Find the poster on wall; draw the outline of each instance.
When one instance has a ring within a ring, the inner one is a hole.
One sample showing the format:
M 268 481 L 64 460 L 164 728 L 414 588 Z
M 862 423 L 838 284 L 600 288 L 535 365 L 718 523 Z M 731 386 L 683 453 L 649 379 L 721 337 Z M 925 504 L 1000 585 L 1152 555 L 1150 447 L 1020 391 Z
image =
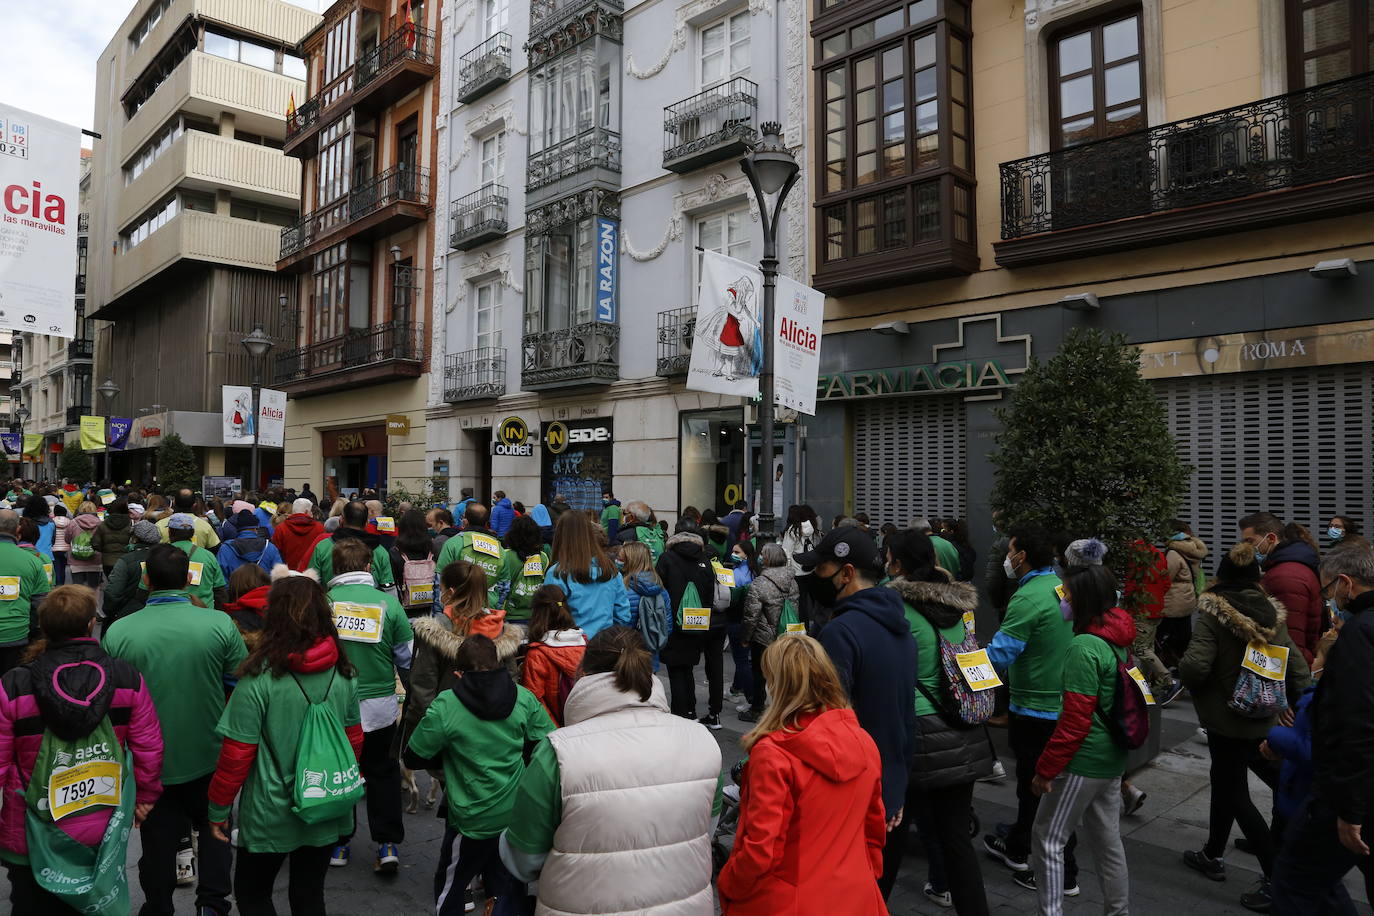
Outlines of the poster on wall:
M 251 388 L 246 386 L 236 386 L 224 385 L 222 389 L 223 439 L 225 445 L 252 445 L 256 433 Z
M 819 364 L 819 351 L 824 313 L 824 294 L 788 278 L 780 277 L 777 285 L 775 311 L 777 334 L 774 350 L 775 404 L 814 416 Z
M 0 328 L 73 338 L 75 330 L 73 290 L 77 267 L 78 175 L 80 156 L 80 129 L 0 103 L 0 187 L 5 189 L 0 201 Z
M 762 276 L 758 267 L 706 250 L 702 255 L 701 277 L 698 292 L 696 321 L 686 386 L 689 390 L 704 391 L 756 399 L 759 394 L 759 373 L 762 367 Z
M 542 488 L 548 502 L 560 496 L 574 510 L 592 509 L 598 512 L 602 509 L 602 493 L 612 492 L 614 435 L 613 419 L 609 417 L 575 421 L 556 421 L 546 424 L 541 445 L 542 465 Z
M 284 448 L 284 438 L 286 403 L 286 395 L 285 391 L 263 388 L 259 390 L 259 423 L 261 431 L 261 446 Z M 813 380 L 812 387 L 814 393 L 815 384 Z

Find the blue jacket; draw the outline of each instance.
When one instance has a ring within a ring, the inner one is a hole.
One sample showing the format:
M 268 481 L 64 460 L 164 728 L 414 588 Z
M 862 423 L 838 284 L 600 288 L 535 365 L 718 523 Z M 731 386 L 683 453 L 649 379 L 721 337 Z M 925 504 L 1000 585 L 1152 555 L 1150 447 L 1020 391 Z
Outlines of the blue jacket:
M 1291 819 L 1296 816 L 1302 804 L 1311 792 L 1313 780 L 1311 704 L 1316 690 L 1316 684 L 1306 689 L 1295 706 L 1295 719 L 1292 727 L 1275 726 L 1270 729 L 1267 739 L 1270 748 L 1283 759 L 1276 797 L 1276 809 L 1283 818 Z
M 56 527 L 54 523 L 50 517 L 46 517 L 38 521 L 39 535 L 35 543 L 35 547 L 50 563 L 53 559 L 53 543 Z
M 217 553 L 217 559 L 226 579 L 239 567 L 248 563 L 255 563 L 270 574 L 273 566 L 284 561 L 277 547 L 255 530 L 249 530 L 238 534 L 235 538 L 222 542 Z
M 548 510 L 542 503 L 534 506 L 530 511 L 530 516 L 540 528 L 544 543 L 552 545 L 554 526 Z
M 273 514 L 258 506 L 254 511 L 262 527 L 266 529 L 269 539 L 274 532 L 273 518 Z
M 917 675 L 917 648 L 907 620 L 901 595 L 891 588 L 873 587 L 857 592 L 835 605 L 833 619 L 822 629 L 819 639 L 831 658 L 850 697 L 859 723 L 876 743 L 882 763 L 882 794 L 888 818 L 904 806 L 909 772 L 916 747 L 916 720 L 914 700 Z
M 507 497 L 502 499 L 493 506 L 490 515 L 490 529 L 500 537 L 504 537 L 514 521 L 515 514 L 511 500 Z
M 588 640 L 598 632 L 614 625 L 630 625 L 634 619 L 630 599 L 622 578 L 618 575 L 613 575 L 605 581 L 583 584 L 561 574 L 555 562 L 547 571 L 545 583 L 561 586 L 567 597 L 567 603 L 576 626 L 582 629 Z M 591 578 L 595 579 L 600 574 L 594 559 L 591 566 Z

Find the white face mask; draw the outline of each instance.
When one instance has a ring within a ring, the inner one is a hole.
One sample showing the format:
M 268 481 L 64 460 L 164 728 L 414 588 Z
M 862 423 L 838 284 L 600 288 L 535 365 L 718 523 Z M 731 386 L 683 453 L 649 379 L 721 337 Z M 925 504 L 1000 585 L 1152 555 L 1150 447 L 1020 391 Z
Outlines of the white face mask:
M 1018 577 L 1012 564 L 1010 556 L 1004 557 L 1003 569 L 1005 574 L 1008 579 L 1016 579 Z

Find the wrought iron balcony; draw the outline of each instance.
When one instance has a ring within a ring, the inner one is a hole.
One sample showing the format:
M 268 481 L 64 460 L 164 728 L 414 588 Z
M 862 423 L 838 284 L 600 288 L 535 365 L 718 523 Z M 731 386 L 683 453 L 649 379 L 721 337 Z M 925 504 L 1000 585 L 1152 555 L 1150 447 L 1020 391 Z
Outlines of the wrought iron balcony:
M 280 258 L 285 259 L 297 254 L 328 234 L 358 223 L 358 232 L 368 231 L 381 234 L 424 219 L 424 214 L 415 208 L 427 208 L 430 204 L 428 170 L 401 163 L 354 187 L 347 197 L 307 214 L 281 230 Z
M 527 161 L 527 193 L 585 172 L 595 170 L 606 173 L 607 179 L 617 186 L 621 165 L 621 139 L 618 133 L 598 127 L 529 155 Z
M 360 57 L 355 66 L 353 103 L 357 106 L 376 109 L 398 99 L 431 78 L 436 71 L 435 36 L 432 31 L 407 23 L 394 31 L 377 46 Z
M 663 165 L 665 169 L 682 174 L 719 160 L 740 157 L 758 137 L 753 123 L 757 115 L 758 85 L 746 78 L 735 78 L 719 86 L 704 91 L 665 108 Z
M 498 397 L 506 393 L 506 349 L 487 347 L 444 356 L 444 401 L 455 402 Z
M 1373 72 L 1256 102 L 1015 161 L 1001 164 L 1002 241 L 996 245 L 998 264 L 1021 265 L 1315 218 L 1370 208 L 1374 201 L 1374 76 Z
M 357 221 L 395 202 L 407 202 L 424 205 L 429 204 L 429 177 L 428 170 L 404 163 L 388 169 L 369 180 L 354 187 L 350 194 L 349 213 L 350 221 Z
M 285 144 L 289 144 L 304 131 L 318 123 L 322 107 L 320 96 L 316 95 L 303 101 L 286 119 Z
M 508 201 L 508 190 L 504 185 L 490 184 L 451 203 L 450 215 L 450 247 L 464 251 L 503 237 L 508 229 L 507 211 Z
M 88 360 L 93 358 L 93 340 L 89 339 L 76 338 L 69 341 L 67 348 L 67 355 L 69 360 L 83 359 Z
M 75 295 L 85 295 L 87 290 L 87 275 L 84 273 L 79 273 L 75 275 Z
M 582 384 L 606 384 L 619 379 L 618 358 L 619 326 L 613 323 L 589 322 L 568 328 L 527 334 L 523 338 L 522 386 L 531 390 Z
M 695 305 L 658 312 L 657 353 L 657 375 L 664 377 L 685 375 L 689 368 L 697 310 Z
M 549 32 L 581 13 L 596 8 L 604 8 L 607 12 L 618 15 L 623 12 L 622 0 L 531 0 L 530 9 L 530 37 L 533 39 Z
M 342 335 L 283 353 L 277 357 L 273 382 L 298 397 L 421 376 L 425 361 L 425 336 L 423 324 L 390 322 L 378 326 L 350 330 Z
M 89 214 L 85 213 L 81 213 L 78 217 L 78 232 L 89 232 Z
M 498 32 L 460 58 L 457 95 L 457 100 L 462 103 L 468 103 L 509 80 L 511 73 L 511 36 L 505 32 Z
M 81 416 L 92 416 L 91 404 L 68 406 L 65 410 L 65 426 L 79 426 Z

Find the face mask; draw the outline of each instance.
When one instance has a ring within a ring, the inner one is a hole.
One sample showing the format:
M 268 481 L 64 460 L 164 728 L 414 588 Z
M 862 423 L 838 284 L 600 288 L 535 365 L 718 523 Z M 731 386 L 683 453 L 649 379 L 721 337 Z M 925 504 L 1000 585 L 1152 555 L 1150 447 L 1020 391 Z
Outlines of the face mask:
M 1336 598 L 1328 599 L 1327 605 L 1332 620 L 1344 623 L 1349 620 L 1349 614 L 1338 607 Z
M 1332 527 L 1327 529 L 1327 535 L 1330 540 L 1334 542 L 1338 542 L 1342 540 L 1344 533 L 1342 528 Z
M 808 575 L 798 576 L 797 582 L 801 590 L 809 596 L 816 603 L 826 607 L 832 607 L 838 599 L 839 589 L 835 584 L 832 578 L 824 578 L 813 572 Z
M 1005 576 L 1009 579 L 1015 579 L 1019 578 L 1016 573 L 1009 555 L 1008 557 L 1004 558 L 1003 569 Z
M 1188 537 L 1187 533 L 1179 532 L 1171 536 L 1170 541 L 1179 541 L 1186 540 Z

